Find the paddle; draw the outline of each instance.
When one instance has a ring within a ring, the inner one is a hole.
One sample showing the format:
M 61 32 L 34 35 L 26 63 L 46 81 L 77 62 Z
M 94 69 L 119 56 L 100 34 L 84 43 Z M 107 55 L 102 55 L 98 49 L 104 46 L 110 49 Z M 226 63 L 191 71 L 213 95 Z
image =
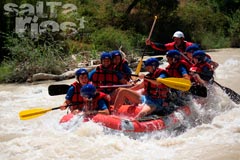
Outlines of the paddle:
M 27 110 L 24 110 L 20 112 L 19 113 L 20 120 L 27 120 L 31 119 L 36 118 L 43 115 L 48 112 L 54 110 L 60 109 L 60 107 L 56 107 L 54 108 L 45 109 L 43 108 L 35 108 Z
M 50 85 L 48 88 L 48 92 L 50 96 L 52 96 L 66 94 L 70 86 L 71 85 L 63 84 L 53 84 L 55 85 Z M 125 84 L 121 85 L 114 85 L 100 86 L 96 88 L 112 88 L 127 87 L 131 87 L 134 85 L 130 84 Z
M 214 81 L 213 82 L 221 88 L 229 97 L 229 98 L 237 104 L 240 104 L 240 95 L 231 89 L 223 86 L 218 83 L 219 82 Z
M 142 66 L 143 60 L 143 59 L 145 52 L 147 46 L 145 46 L 145 47 L 140 60 L 137 66 L 135 73 L 136 74 L 138 75 L 140 72 Z M 150 39 L 155 25 L 157 18 L 157 16 L 154 17 L 154 22 L 153 23 L 149 34 L 148 39 Z
M 66 94 L 70 86 L 71 85 L 63 84 L 57 84 L 53 85 L 50 85 L 48 88 L 48 92 L 50 96 L 52 96 Z
M 146 80 L 151 82 L 154 83 L 161 83 L 169 87 L 170 88 L 171 88 L 183 91 L 188 91 L 191 87 L 191 81 L 187 79 L 183 78 L 177 78 L 173 77 L 167 78 L 158 78 L 154 79 L 145 77 Z

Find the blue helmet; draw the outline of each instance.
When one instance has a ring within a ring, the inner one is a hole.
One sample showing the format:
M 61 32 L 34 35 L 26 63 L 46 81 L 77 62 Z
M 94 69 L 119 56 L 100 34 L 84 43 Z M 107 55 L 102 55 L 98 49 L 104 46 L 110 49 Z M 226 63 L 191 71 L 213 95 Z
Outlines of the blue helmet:
M 111 60 L 112 57 L 110 53 L 108 52 L 102 52 L 101 56 L 101 60 L 109 58 Z
M 195 51 L 200 50 L 200 49 L 199 45 L 195 44 L 190 45 L 192 46 L 187 47 L 185 51 L 188 52 L 193 53 Z
M 85 85 L 81 88 L 80 93 L 82 97 L 93 98 L 95 96 L 96 92 L 96 87 L 94 85 L 90 84 L 87 84 Z
M 181 55 L 179 51 L 177 50 L 169 50 L 166 54 L 167 57 L 176 58 L 174 59 L 179 60 Z
M 122 55 L 120 51 L 119 50 L 115 50 L 110 52 L 112 58 L 114 58 L 116 56 L 120 56 L 120 59 L 122 59 Z
M 112 57 L 117 56 L 121 56 L 122 58 L 121 52 L 118 50 L 114 50 L 110 52 L 110 53 Z
M 82 68 L 80 69 L 78 69 L 75 73 L 75 74 L 78 78 L 80 75 L 88 74 L 88 71 L 86 69 Z
M 193 58 L 197 58 L 199 62 L 200 61 L 204 61 L 206 54 L 205 52 L 201 50 L 196 50 L 198 51 L 193 52 L 193 56 L 192 54 Z
M 154 58 L 151 58 L 147 59 L 144 63 L 145 66 L 153 66 L 158 67 L 160 64 L 158 60 L 159 59 Z

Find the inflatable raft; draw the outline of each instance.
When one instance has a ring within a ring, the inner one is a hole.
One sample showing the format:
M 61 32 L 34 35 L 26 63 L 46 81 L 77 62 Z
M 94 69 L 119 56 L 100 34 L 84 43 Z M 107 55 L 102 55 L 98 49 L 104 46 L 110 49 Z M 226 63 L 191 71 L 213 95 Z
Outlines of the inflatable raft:
M 117 130 L 128 132 L 148 132 L 166 129 L 167 128 L 176 128 L 180 126 L 183 119 L 191 114 L 190 108 L 188 106 L 184 106 L 178 107 L 175 111 L 170 114 L 166 116 L 151 115 L 138 120 L 133 118 L 139 113 L 142 107 L 141 106 L 123 105 L 119 108 L 119 109 L 117 113 L 112 114 L 114 115 L 107 115 L 99 114 L 89 117 L 84 117 L 84 121 L 87 121 L 92 120 L 93 122 L 101 124 L 101 125 L 112 129 Z M 60 124 L 67 123 L 71 121 L 76 115 L 74 115 L 70 113 L 62 117 L 61 121 L 60 119 Z

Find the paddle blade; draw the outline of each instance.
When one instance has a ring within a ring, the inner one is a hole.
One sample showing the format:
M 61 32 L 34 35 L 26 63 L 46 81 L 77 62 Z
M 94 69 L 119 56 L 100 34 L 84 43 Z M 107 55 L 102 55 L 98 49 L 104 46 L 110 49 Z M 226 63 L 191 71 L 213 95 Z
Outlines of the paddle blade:
M 222 87 L 224 86 L 221 87 L 224 91 L 229 97 L 229 98 L 237 104 L 240 104 L 240 95 L 231 89 L 226 87 Z
M 193 85 L 195 86 L 191 86 L 190 90 L 191 94 L 202 97 L 207 97 L 207 88 L 205 86 L 199 85 Z
M 141 58 L 141 59 L 137 66 L 135 73 L 137 75 L 140 73 L 143 61 L 143 58 Z
M 48 91 L 49 95 L 53 96 L 58 95 L 66 94 L 70 86 L 65 84 L 54 84 L 56 85 L 51 85 L 48 87 Z
M 161 83 L 171 88 L 183 91 L 188 91 L 190 89 L 191 85 L 191 81 L 187 79 L 183 78 L 176 78 L 170 77 L 172 78 L 157 78 L 157 82 Z
M 39 117 L 40 116 L 41 116 L 49 111 L 53 110 L 51 109 L 45 109 L 39 108 L 36 108 L 32 109 L 26 110 L 19 112 L 19 116 L 21 120 L 27 120 Z
M 214 83 L 218 85 L 229 97 L 231 100 L 237 104 L 240 104 L 240 95 L 231 89 L 227 87 L 225 87 L 219 84 L 218 82 L 214 81 Z

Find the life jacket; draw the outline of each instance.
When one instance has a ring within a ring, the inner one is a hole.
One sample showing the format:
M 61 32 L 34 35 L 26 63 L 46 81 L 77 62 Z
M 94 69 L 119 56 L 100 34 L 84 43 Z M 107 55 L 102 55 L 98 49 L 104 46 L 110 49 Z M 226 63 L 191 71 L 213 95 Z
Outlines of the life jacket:
M 98 86 L 115 85 L 120 84 L 119 80 L 115 72 L 114 73 L 114 69 L 112 65 L 111 66 L 107 68 L 103 68 L 102 65 L 101 65 L 96 68 L 96 72 L 94 73 L 92 77 L 92 81 L 93 85 Z M 108 94 L 115 90 L 114 88 L 107 88 L 101 89 L 103 88 L 99 88 L 96 90 L 101 91 Z
M 193 65 L 190 69 L 190 71 L 193 71 L 199 74 L 200 78 L 206 81 L 209 81 L 213 76 L 213 72 L 212 68 L 210 64 L 206 62 L 202 62 L 204 63 L 198 63 Z M 209 71 L 208 73 L 207 71 L 207 73 L 203 71 L 203 67 L 204 68 L 207 67 Z M 192 77 L 191 80 L 193 79 Z
M 74 92 L 72 97 L 71 102 L 73 105 L 72 107 L 71 105 L 71 110 L 73 110 L 77 109 L 82 110 L 83 108 L 83 98 L 80 94 L 80 90 L 82 87 L 82 86 L 79 82 L 76 81 L 70 85 L 74 87 Z
M 153 43 L 153 42 L 150 44 L 153 49 L 161 51 L 171 50 L 175 49 L 183 53 L 185 52 L 186 48 L 192 45 L 193 44 L 192 42 L 184 41 L 183 42 L 180 47 L 176 47 L 175 42 L 165 43 L 167 44 L 161 44 Z
M 173 50 L 173 49 L 177 50 L 182 53 L 184 53 L 187 47 L 191 46 L 193 43 L 192 42 L 184 41 L 183 42 L 179 47 L 176 47 L 175 42 L 173 42 L 165 44 L 166 48 L 166 50 Z
M 131 81 L 130 80 L 131 75 L 130 74 L 125 72 L 123 69 L 123 64 L 127 64 L 128 66 L 128 61 L 125 59 L 121 59 L 123 60 L 119 63 L 121 64 L 115 65 L 114 66 L 114 70 L 119 71 L 121 73 L 123 73 L 123 78 L 127 80 L 127 81 Z
M 184 60 L 179 60 L 179 61 L 175 63 L 170 65 L 170 64 L 166 67 L 166 71 L 167 71 L 169 77 L 174 77 L 181 78 L 182 76 L 180 72 L 179 74 L 179 70 L 178 70 L 181 65 L 183 65 L 187 70 L 188 72 L 190 68 L 191 67 L 189 63 Z
M 166 99 L 169 91 L 169 88 L 163 84 L 156 85 L 146 80 L 144 80 L 144 90 L 145 94 L 149 95 L 150 96 L 155 99 L 159 98 L 164 99 Z M 157 78 L 159 77 L 161 73 L 168 73 L 163 69 L 157 68 L 154 73 L 150 74 L 152 73 L 146 75 L 147 77 L 152 78 Z
M 109 110 L 110 112 L 110 102 L 108 98 L 107 97 L 108 95 L 102 92 L 97 92 L 95 97 L 94 97 L 89 105 L 90 106 L 85 106 L 88 108 L 86 109 L 92 111 L 97 109 L 98 105 L 98 102 L 102 99 L 104 99 L 106 103 Z

